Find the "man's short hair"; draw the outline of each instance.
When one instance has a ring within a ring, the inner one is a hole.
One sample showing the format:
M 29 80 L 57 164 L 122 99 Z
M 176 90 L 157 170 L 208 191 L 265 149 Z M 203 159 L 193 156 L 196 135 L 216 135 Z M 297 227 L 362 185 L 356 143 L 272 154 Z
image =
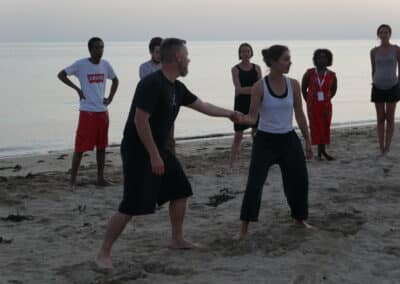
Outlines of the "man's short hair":
M 149 46 L 149 50 L 151 54 L 154 51 L 155 47 L 160 46 L 162 41 L 162 38 L 160 37 L 153 37 L 150 41 Z
M 176 53 L 178 52 L 178 50 L 185 46 L 186 42 L 186 41 L 181 39 L 175 38 L 167 38 L 162 41 L 160 48 L 160 51 L 161 63 L 171 63 L 174 61 Z
M 93 37 L 89 39 L 88 43 L 88 47 L 89 51 L 90 51 L 95 42 L 101 41 L 102 43 L 103 41 L 101 38 L 97 37 Z

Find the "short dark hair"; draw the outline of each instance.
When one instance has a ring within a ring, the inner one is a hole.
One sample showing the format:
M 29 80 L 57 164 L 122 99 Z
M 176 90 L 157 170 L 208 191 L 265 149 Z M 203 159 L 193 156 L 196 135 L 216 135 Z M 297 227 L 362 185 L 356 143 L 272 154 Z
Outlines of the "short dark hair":
M 186 41 L 181 39 L 175 38 L 165 38 L 161 43 L 160 50 L 160 54 L 161 62 L 164 63 L 170 63 L 174 61 L 175 55 L 178 50 L 179 49 L 185 46 L 186 42 Z
M 155 47 L 160 46 L 162 41 L 162 38 L 160 37 L 154 37 L 150 40 L 149 45 L 149 51 L 152 53 L 154 51 Z
M 101 38 L 97 37 L 93 37 L 89 39 L 88 43 L 88 47 L 89 51 L 90 51 L 95 42 L 101 41 L 102 43 L 103 41 Z
M 240 53 L 242 48 L 244 47 L 248 47 L 250 49 L 251 57 L 254 55 L 252 47 L 249 43 L 245 42 L 243 43 L 241 43 L 238 49 L 238 57 L 240 61 L 242 59 Z
M 314 66 L 316 66 L 316 58 L 322 54 L 325 54 L 328 60 L 327 65 L 327 66 L 331 66 L 333 62 L 333 56 L 332 52 L 328 49 L 318 49 L 314 51 L 313 58 L 312 57 Z
M 268 67 L 272 67 L 271 66 L 272 59 L 274 61 L 276 61 L 281 57 L 284 52 L 289 51 L 289 49 L 287 46 L 281 45 L 274 45 L 270 47 L 262 50 L 262 54 L 264 62 L 265 62 Z
M 392 34 L 392 30 L 390 26 L 391 25 L 385 24 L 381 24 L 377 29 L 376 34 L 377 32 L 377 36 L 379 35 L 379 31 L 383 28 L 387 28 L 389 31 L 390 36 Z

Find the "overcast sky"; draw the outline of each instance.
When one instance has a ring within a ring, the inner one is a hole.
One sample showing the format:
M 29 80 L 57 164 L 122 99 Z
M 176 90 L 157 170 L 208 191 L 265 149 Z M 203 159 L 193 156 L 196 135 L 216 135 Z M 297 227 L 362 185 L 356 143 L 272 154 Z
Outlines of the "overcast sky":
M 95 34 L 107 40 L 129 41 L 136 40 L 147 40 L 155 35 L 180 37 L 189 40 L 228 40 L 311 39 L 374 39 L 376 27 L 382 23 L 389 23 L 393 29 L 393 37 L 400 38 L 400 0 L 201 0 L 0 0 L 0 42 L 7 42 L 48 41 L 48 42 L 85 40 Z

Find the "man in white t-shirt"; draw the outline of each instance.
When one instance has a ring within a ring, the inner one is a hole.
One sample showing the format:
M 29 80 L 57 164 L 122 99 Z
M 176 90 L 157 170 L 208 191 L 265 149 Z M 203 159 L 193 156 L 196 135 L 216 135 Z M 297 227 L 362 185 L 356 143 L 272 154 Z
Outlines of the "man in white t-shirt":
M 147 61 L 141 64 L 139 68 L 139 75 L 140 79 L 142 79 L 148 75 L 160 69 L 161 68 L 160 57 L 160 48 L 162 40 L 162 38 L 158 37 L 153 37 L 150 41 L 149 46 L 149 50 L 151 58 Z
M 105 60 L 101 59 L 103 54 L 104 46 L 104 42 L 99 37 L 94 37 L 89 40 L 88 45 L 90 57 L 81 59 L 59 72 L 58 77 L 63 83 L 72 88 L 78 93 L 80 101 L 80 112 L 78 126 L 76 134 L 74 156 L 73 154 L 70 184 L 71 188 L 74 188 L 77 174 L 84 151 L 92 151 L 96 146 L 96 157 L 98 168 L 97 181 L 97 185 L 102 186 L 106 186 L 111 184 L 104 178 L 105 150 L 108 145 L 108 131 L 109 121 L 107 107 L 112 101 L 118 87 L 118 79 L 109 63 Z M 112 80 L 109 96 L 105 98 L 106 82 L 107 79 Z M 67 77 L 72 75 L 76 76 L 80 83 L 80 88 Z

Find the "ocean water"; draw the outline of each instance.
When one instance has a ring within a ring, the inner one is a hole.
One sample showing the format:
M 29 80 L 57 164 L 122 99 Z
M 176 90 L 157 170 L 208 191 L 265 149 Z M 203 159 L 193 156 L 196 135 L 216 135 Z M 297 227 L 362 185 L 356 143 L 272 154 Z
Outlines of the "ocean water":
M 0 90 L 1 94 L 0 117 L 0 157 L 73 148 L 75 132 L 77 123 L 79 102 L 77 94 L 58 80 L 56 76 L 58 72 L 76 60 L 88 56 L 86 42 L 77 43 L 0 43 Z M 297 41 L 249 41 L 254 50 L 253 62 L 261 65 L 264 76 L 268 70 L 262 62 L 261 49 L 277 43 L 286 45 L 290 48 L 293 62 L 289 76 L 300 80 L 306 69 L 312 67 L 312 53 L 317 48 L 328 48 L 334 53 L 334 61 L 331 69 L 337 73 L 339 88 L 333 103 L 333 123 L 340 124 L 375 121 L 375 108 L 370 102 L 371 73 L 369 55 L 369 50 L 379 43 L 375 40 L 331 40 L 317 41 L 313 40 Z M 233 108 L 234 91 L 230 71 L 232 66 L 238 62 L 237 55 L 238 41 L 205 42 L 189 41 L 187 45 L 190 59 L 189 74 L 181 79 L 189 89 L 203 100 L 228 108 Z M 121 141 L 123 129 L 138 79 L 138 65 L 148 59 L 147 42 L 106 42 L 104 56 L 112 65 L 120 80 L 120 85 L 113 102 L 109 107 L 110 119 L 109 139 L 111 144 L 117 144 Z M 176 137 L 186 137 L 233 132 L 232 123 L 226 119 L 208 117 L 183 107 L 175 125 Z

